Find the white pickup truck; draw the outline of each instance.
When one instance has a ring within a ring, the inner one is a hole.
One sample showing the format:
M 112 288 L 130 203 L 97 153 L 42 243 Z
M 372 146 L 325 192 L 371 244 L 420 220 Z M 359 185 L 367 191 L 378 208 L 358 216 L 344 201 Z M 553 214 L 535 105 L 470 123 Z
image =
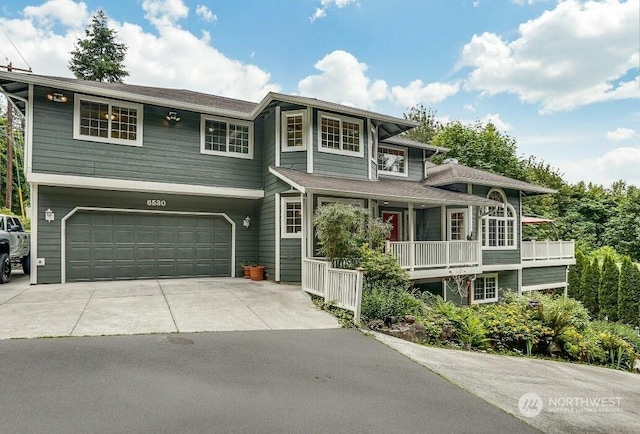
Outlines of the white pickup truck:
M 24 231 L 22 224 L 17 217 L 6 215 L 0 215 L 0 283 L 6 283 L 10 281 L 12 265 L 20 264 L 25 274 L 30 274 L 30 234 Z

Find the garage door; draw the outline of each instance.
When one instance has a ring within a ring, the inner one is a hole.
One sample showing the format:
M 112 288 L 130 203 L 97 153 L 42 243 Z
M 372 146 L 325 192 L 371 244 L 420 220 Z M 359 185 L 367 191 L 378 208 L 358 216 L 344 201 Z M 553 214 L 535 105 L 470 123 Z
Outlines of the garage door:
M 115 212 L 81 211 L 70 217 L 66 225 L 66 281 L 77 281 L 132 279 L 207 276 L 231 276 L 231 224 L 221 216 L 201 216 L 172 214 L 119 213 Z

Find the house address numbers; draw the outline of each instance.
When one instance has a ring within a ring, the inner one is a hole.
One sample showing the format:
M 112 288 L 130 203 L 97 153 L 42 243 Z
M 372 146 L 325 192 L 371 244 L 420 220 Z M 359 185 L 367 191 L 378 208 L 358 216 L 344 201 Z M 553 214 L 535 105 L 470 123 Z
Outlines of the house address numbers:
M 166 206 L 166 202 L 165 200 L 155 199 L 148 199 L 146 202 L 147 206 L 156 207 L 164 207 Z

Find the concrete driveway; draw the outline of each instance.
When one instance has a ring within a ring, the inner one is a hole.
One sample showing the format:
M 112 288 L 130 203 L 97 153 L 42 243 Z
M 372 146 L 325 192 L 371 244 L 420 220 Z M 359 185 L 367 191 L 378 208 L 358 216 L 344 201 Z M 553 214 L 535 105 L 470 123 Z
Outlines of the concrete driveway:
M 280 284 L 266 281 L 256 282 L 235 278 L 207 278 L 79 283 L 29 286 L 28 277 L 16 273 L 9 284 L 0 286 L 0 339 L 72 336 L 121 335 L 151 333 L 291 329 L 311 329 L 338 328 L 339 324 L 333 316 L 318 309 L 301 290 L 299 286 Z

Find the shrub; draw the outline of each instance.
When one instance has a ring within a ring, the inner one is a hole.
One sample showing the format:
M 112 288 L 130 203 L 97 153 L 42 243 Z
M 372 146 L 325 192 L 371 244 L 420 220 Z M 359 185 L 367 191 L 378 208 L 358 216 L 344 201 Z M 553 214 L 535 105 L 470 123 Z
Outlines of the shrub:
M 617 266 L 612 257 L 608 255 L 604 258 L 602 268 L 601 277 L 598 297 L 599 307 L 599 317 L 608 319 L 611 321 L 617 321 L 618 317 L 618 293 L 620 274 Z
M 581 288 L 582 302 L 592 316 L 597 319 L 599 310 L 598 299 L 598 293 L 600 282 L 600 268 L 597 260 L 595 259 L 585 265 L 581 281 Z
M 631 345 L 635 353 L 640 355 L 640 336 L 636 332 L 634 328 L 625 324 L 600 321 L 593 321 L 590 326 L 594 330 L 600 332 L 610 332 L 622 338 Z
M 582 251 L 578 249 L 575 254 L 576 264 L 569 266 L 569 269 L 567 279 L 568 283 L 568 287 L 567 291 L 569 296 L 577 300 L 582 300 L 582 295 L 580 291 L 581 279 L 585 265 L 585 256 Z
M 390 289 L 386 287 L 375 285 L 364 290 L 362 300 L 362 316 L 363 320 L 368 321 L 379 319 L 387 322 L 394 318 L 401 318 L 407 315 L 412 315 L 418 317 L 424 314 L 425 310 L 424 304 L 412 295 L 403 290 L 395 288 Z
M 405 290 L 410 286 L 409 273 L 400 266 L 394 257 L 388 254 L 369 248 L 367 244 L 360 248 L 358 253 L 361 258 L 360 266 L 364 269 L 364 285 L 365 289 L 374 286 L 391 289 L 400 289 Z
M 489 340 L 486 336 L 486 330 L 483 324 L 481 317 L 476 314 L 473 309 L 461 309 L 455 321 L 456 329 L 456 338 L 460 344 L 468 350 L 472 348 L 477 348 L 481 349 L 486 347 L 486 345 Z
M 568 327 L 574 327 L 577 331 L 581 331 L 585 329 L 589 323 L 590 319 L 589 313 L 579 301 L 561 296 L 549 296 L 537 294 L 539 295 L 530 295 L 530 298 L 539 301 L 539 308 L 540 318 L 546 326 L 552 329 L 555 335 L 560 335 Z
M 625 256 L 622 263 L 618 292 L 618 319 L 622 322 L 632 325 L 639 325 L 640 305 L 640 271 L 635 263 L 627 256 Z

